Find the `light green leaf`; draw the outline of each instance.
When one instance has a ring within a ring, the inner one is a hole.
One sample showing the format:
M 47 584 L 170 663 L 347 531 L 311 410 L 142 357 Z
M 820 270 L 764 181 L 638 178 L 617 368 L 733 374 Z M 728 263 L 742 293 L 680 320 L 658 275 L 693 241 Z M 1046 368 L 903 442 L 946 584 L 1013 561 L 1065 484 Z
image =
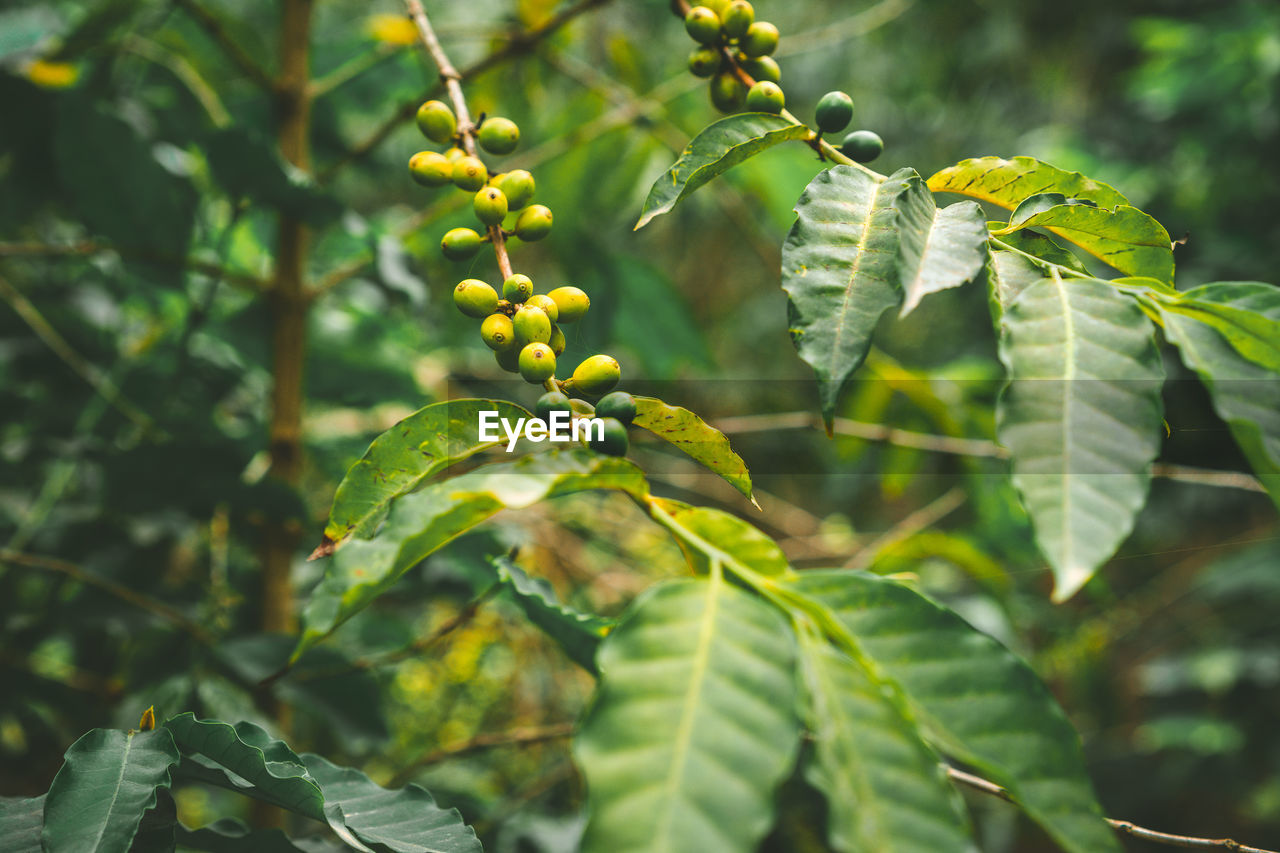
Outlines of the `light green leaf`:
M 214 853 L 314 853 L 314 849 L 298 847 L 283 831 L 275 828 L 252 830 L 237 820 L 227 818 L 194 830 L 181 825 L 177 828 L 177 843 L 181 848 Z
M 982 209 L 975 202 L 964 202 L 939 209 L 921 178 L 911 177 L 907 190 L 898 195 L 894 202 L 900 223 L 899 276 L 904 295 L 900 316 L 905 318 L 926 295 L 965 284 L 981 276 L 988 257 L 988 233 Z
M 95 729 L 84 735 L 67 750 L 64 763 L 56 775 L 44 802 L 42 844 L 49 853 L 64 851 L 87 853 L 129 850 L 145 813 L 157 803 L 157 790 L 169 788 L 171 781 L 171 770 L 181 757 L 170 733 L 162 728 L 143 732 Z
M 530 413 L 517 405 L 499 400 L 477 399 L 458 399 L 429 405 L 399 422 L 374 440 L 362 458 L 350 468 L 337 489 L 322 543 L 313 556 L 326 556 L 350 536 L 367 537 L 384 517 L 388 508 L 393 501 L 419 487 L 424 481 L 445 468 L 499 442 L 479 441 L 478 419 L 480 411 L 496 411 L 500 417 L 512 420 L 530 417 Z
M 589 818 L 582 846 L 583 853 L 669 853 L 754 850 L 774 822 L 774 791 L 791 770 L 801 733 L 795 715 L 794 638 L 779 610 L 728 583 L 717 571 L 707 578 L 659 583 L 640 596 L 601 647 L 599 659 L 604 681 L 574 743 L 574 752 L 587 780 Z
M 40 853 L 45 795 L 30 798 L 0 797 L 0 853 Z
M 1114 268 L 1130 275 L 1150 277 L 1169 284 L 1173 282 L 1174 262 L 1171 242 L 1167 231 L 1152 217 L 1136 208 L 1123 205 L 1110 209 L 1080 204 L 1059 204 L 1038 212 L 1018 210 L 1008 227 L 992 233 L 1000 236 L 1031 227 L 1044 228 L 1070 241 Z
M 675 525 L 680 531 L 677 542 L 697 572 L 706 573 L 710 571 L 712 562 L 737 562 L 749 570 L 767 577 L 778 577 L 792 572 L 784 553 L 774 540 L 752 525 L 727 512 L 711 508 L 693 506 L 669 499 L 654 499 L 653 504 L 661 514 L 658 521 L 669 527 Z
M 813 133 L 805 126 L 781 117 L 764 113 L 740 113 L 720 120 L 705 128 L 689 143 L 673 166 L 654 183 L 643 205 L 641 217 L 635 227 L 637 231 L 657 216 L 668 212 L 680 201 L 706 183 L 756 154 L 787 141 L 807 138 Z
M 801 664 L 806 692 L 806 723 L 813 736 L 814 753 L 806 768 L 806 777 L 815 788 L 825 794 L 828 805 L 828 833 L 832 847 L 845 853 L 868 853 L 973 851 L 967 815 L 936 754 L 923 742 L 914 722 L 908 718 L 896 687 L 878 681 L 870 672 L 827 642 L 805 633 L 800 637 Z
M 401 498 L 392 507 L 384 528 L 374 540 L 352 540 L 333 557 L 320 584 L 314 589 L 303 613 L 303 632 L 292 657 L 292 661 L 392 586 L 401 576 L 436 550 L 505 508 L 518 509 L 561 494 L 592 489 L 617 489 L 639 497 L 648 493 L 642 471 L 626 460 L 605 456 L 583 448 L 535 453 L 512 462 L 492 464 L 451 479 L 432 484 L 418 492 Z
M 667 404 L 655 398 L 636 396 L 637 412 L 633 425 L 644 429 L 673 444 L 692 458 L 723 478 L 754 503 L 749 471 L 740 456 L 733 450 L 727 437 L 720 431 L 706 424 L 699 416 L 684 408 Z
M 1128 204 L 1128 200 L 1111 186 L 1089 178 L 1080 173 L 1063 170 L 1033 158 L 1023 156 L 1007 159 L 991 156 L 964 160 L 933 175 L 928 181 L 928 188 L 935 192 L 947 192 L 965 195 L 1012 210 L 1029 197 L 1048 192 L 1059 192 L 1065 197 L 1092 201 L 1104 209 Z
M 1174 298 L 1160 300 L 1160 305 L 1165 314 L 1176 313 L 1190 317 L 1217 330 L 1240 355 L 1276 374 L 1280 374 L 1280 288 L 1269 284 L 1256 282 L 1222 282 L 1205 285 L 1185 292 Z
M 853 167 L 837 166 L 819 174 L 802 193 L 796 205 L 797 218 L 782 248 L 782 288 L 789 296 L 789 320 L 792 339 L 802 359 L 812 366 L 818 378 L 821 409 L 830 431 L 839 392 L 845 381 L 864 362 L 875 326 L 884 312 L 900 304 L 898 211 L 894 203 L 918 176 L 912 169 L 899 170 L 882 182 Z
M 1055 571 L 1055 601 L 1065 600 L 1075 593 L 1128 535 L 1147 497 L 1151 464 L 1159 452 L 1162 423 L 1161 389 L 1164 376 L 1150 321 L 1131 298 L 1097 279 L 1062 279 L 1056 272 L 1024 289 L 1004 310 L 999 352 L 1009 378 L 997 408 L 997 437 L 1012 454 L 1013 481 L 1033 522 L 1038 543 Z
M 858 656 L 879 678 L 897 686 L 926 738 L 937 748 L 1006 788 L 1017 803 L 1060 845 L 1071 853 L 1119 853 L 1120 848 L 1096 801 L 1085 768 L 1078 737 L 1063 712 L 1029 666 L 992 639 L 974 629 L 955 614 L 902 585 L 869 574 L 844 570 L 807 571 L 789 587 L 824 604 L 856 641 Z
M 593 674 L 598 674 L 595 659 L 596 651 L 602 638 L 608 634 L 615 624 L 613 620 L 582 613 L 559 602 L 554 590 L 545 580 L 532 577 L 508 558 L 502 557 L 492 561 L 498 580 L 510 590 L 515 601 L 532 623 L 559 643 L 572 660 Z

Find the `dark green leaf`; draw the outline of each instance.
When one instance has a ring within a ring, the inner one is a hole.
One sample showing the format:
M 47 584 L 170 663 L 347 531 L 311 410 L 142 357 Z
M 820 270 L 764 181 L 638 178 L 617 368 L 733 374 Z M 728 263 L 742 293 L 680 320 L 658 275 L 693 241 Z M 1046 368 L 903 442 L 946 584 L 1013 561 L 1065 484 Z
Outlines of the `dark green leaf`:
M 1175 298 L 1159 300 L 1165 314 L 1176 313 L 1190 317 L 1217 330 L 1240 355 L 1276 374 L 1280 374 L 1280 287 L 1258 282 L 1224 282 L 1205 285 L 1185 292 Z
M 553 588 L 544 580 L 532 577 L 508 558 L 502 557 L 492 561 L 497 573 L 498 580 L 510 590 L 515 601 L 532 623 L 559 643 L 571 659 L 593 674 L 598 674 L 594 656 L 601 640 L 615 625 L 613 620 L 581 612 L 560 603 Z
M 0 797 L 0 853 L 38 853 L 41 849 L 41 840 L 45 795 L 30 798 Z
M 232 198 L 251 199 L 300 220 L 316 226 L 324 225 L 340 217 L 344 208 L 337 198 L 317 186 L 312 178 L 289 164 L 281 158 L 275 145 L 265 136 L 243 125 L 214 130 L 205 141 L 204 150 L 214 177 Z
M 938 209 L 922 178 L 916 176 L 910 179 L 908 188 L 894 199 L 900 227 L 899 265 L 898 275 L 904 294 L 900 317 L 909 314 L 926 295 L 965 284 L 982 276 L 988 256 L 988 231 L 982 209 L 975 202 L 965 202 Z
M 933 192 L 952 192 L 991 202 L 1011 210 L 1030 197 L 1044 193 L 1060 193 L 1065 197 L 1092 201 L 1104 209 L 1128 204 L 1128 200 L 1111 186 L 1089 178 L 1078 172 L 1066 171 L 1029 157 L 1002 158 L 992 156 L 964 160 L 933 175 L 927 182 Z
M 699 463 L 718 474 L 753 502 L 750 474 L 740 456 L 733 450 L 727 437 L 720 431 L 710 426 L 694 413 L 681 407 L 669 405 L 655 398 L 636 396 L 637 412 L 633 425 L 644 429 L 673 444 Z

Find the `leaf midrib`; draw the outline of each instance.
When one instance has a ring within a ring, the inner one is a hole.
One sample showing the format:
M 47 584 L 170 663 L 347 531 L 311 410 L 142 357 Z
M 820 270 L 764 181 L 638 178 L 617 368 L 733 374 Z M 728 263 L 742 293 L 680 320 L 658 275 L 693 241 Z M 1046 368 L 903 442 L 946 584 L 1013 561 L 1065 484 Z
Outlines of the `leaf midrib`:
M 1072 513 L 1070 479 L 1071 461 L 1073 453 L 1072 442 L 1073 431 L 1070 427 L 1072 416 L 1072 402 L 1071 383 L 1075 378 L 1077 370 L 1075 347 L 1075 325 L 1067 289 L 1058 270 L 1053 268 L 1050 274 L 1058 290 L 1063 314 L 1065 353 L 1062 382 L 1063 392 L 1063 418 L 1064 432 L 1062 457 L 1062 533 L 1064 544 L 1064 569 L 1074 569 L 1074 541 L 1070 534 Z
M 108 804 L 106 819 L 102 821 L 91 849 L 96 850 L 100 849 L 101 842 L 115 809 L 115 804 L 118 799 L 120 790 L 125 776 L 129 757 L 132 748 L 135 732 L 130 731 L 127 735 L 119 772 L 113 792 Z
M 867 245 L 870 239 L 872 219 L 877 211 L 881 193 L 887 181 L 880 181 L 873 192 L 862 225 L 862 232 L 856 244 L 856 254 L 844 292 L 843 300 L 830 350 L 828 369 L 828 377 L 835 377 L 838 373 L 838 362 L 841 351 L 840 342 L 847 324 L 847 319 L 854 283 L 860 272 L 863 260 L 867 253 Z

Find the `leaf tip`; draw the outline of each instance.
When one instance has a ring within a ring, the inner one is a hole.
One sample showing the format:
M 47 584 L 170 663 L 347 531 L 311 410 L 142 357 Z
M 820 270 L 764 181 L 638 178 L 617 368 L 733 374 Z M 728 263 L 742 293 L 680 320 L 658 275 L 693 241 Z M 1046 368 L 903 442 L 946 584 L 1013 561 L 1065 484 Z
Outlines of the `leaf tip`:
M 139 731 L 150 731 L 155 729 L 156 723 L 155 719 L 154 706 L 152 705 L 147 708 L 141 716 L 139 724 Z
M 332 539 L 325 533 L 320 543 L 311 553 L 307 559 L 308 562 L 330 556 L 336 551 L 340 543 Z

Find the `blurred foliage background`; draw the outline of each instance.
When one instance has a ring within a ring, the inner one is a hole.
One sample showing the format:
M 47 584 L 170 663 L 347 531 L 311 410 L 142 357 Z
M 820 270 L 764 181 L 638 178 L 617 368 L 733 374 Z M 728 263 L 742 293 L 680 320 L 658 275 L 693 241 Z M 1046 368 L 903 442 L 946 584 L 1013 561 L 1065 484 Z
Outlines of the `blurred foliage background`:
M 44 792 L 70 742 L 91 726 L 132 726 L 145 706 L 290 727 L 293 745 L 361 765 L 379 781 L 418 781 L 464 812 L 495 850 L 568 850 L 579 827 L 582 790 L 562 738 L 590 695 L 592 680 L 485 585 L 484 556 L 519 546 L 521 563 L 574 605 L 612 615 L 655 578 L 684 571 L 678 551 L 623 499 L 589 495 L 503 518 L 434 558 L 269 690 L 255 685 L 286 656 L 289 637 L 264 632 L 263 550 L 285 541 L 301 599 L 324 565 L 306 562 L 339 478 L 373 436 L 416 408 L 449 395 L 499 393 L 531 405 L 536 389 L 507 381 L 447 297 L 460 276 L 494 277 L 492 258 L 452 265 L 435 251 L 441 233 L 469 221 L 461 193 L 428 193 L 407 180 L 405 162 L 424 142 L 408 117 L 436 80 L 395 0 L 317 2 L 311 28 L 310 173 L 282 163 L 277 135 L 282 98 L 254 77 L 277 75 L 282 4 L 229 0 L 44 0 L 0 9 L 0 677 L 0 794 Z M 799 566 L 846 565 L 907 574 L 1035 663 L 1080 729 L 1102 801 L 1111 814 L 1172 832 L 1280 839 L 1280 545 L 1274 508 L 1257 492 L 1159 479 L 1133 537 L 1100 576 L 1067 605 L 1048 604 L 1049 577 L 997 461 L 823 435 L 811 426 L 816 394 L 788 339 L 778 254 L 796 196 L 820 166 L 802 145 L 753 160 L 638 234 L 631 230 L 648 185 L 713 115 L 702 84 L 684 71 L 690 44 L 664 2 L 475 0 L 426 6 L 457 66 L 484 68 L 465 82 L 472 110 L 515 118 L 523 143 L 508 165 L 532 169 L 557 225 L 547 241 L 515 249 L 516 267 L 538 280 L 583 286 L 594 309 L 570 334 L 567 364 L 601 349 L 622 359 L 626 384 L 722 421 L 755 474 L 765 514 L 651 444 L 634 452 L 664 493 L 734 509 L 778 537 Z M 1280 5 L 1220 0 L 1052 3 L 1005 0 L 840 2 L 758 0 L 757 15 L 777 22 L 787 105 L 801 117 L 832 87 L 853 94 L 856 123 L 885 137 L 882 172 L 910 164 L 926 175 L 967 156 L 1029 154 L 1113 183 L 1179 237 L 1179 287 L 1225 279 L 1274 280 L 1280 257 Z M 936 295 L 904 322 L 886 320 L 879 349 L 847 393 L 844 418 L 938 435 L 989 439 L 1000 372 L 983 292 L 973 288 Z M 271 355 L 281 311 L 271 294 L 281 221 L 306 224 L 306 338 L 299 468 L 282 476 L 269 439 L 272 385 L 289 381 Z M 1241 471 L 1243 462 L 1195 382 L 1168 383 L 1166 462 Z M 1003 803 L 973 801 L 986 851 L 1048 849 Z M 775 850 L 819 850 L 810 797 L 799 782 L 784 794 L 799 806 L 769 842 Z M 195 825 L 244 806 L 214 791 L 178 791 L 183 820 Z

